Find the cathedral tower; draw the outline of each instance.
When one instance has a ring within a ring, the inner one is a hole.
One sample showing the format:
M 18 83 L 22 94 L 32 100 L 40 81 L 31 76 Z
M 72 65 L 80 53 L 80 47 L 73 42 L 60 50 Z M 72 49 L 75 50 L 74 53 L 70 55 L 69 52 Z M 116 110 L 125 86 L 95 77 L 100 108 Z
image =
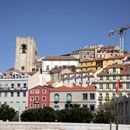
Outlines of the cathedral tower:
M 35 42 L 33 38 L 31 37 L 17 37 L 16 40 L 16 51 L 15 66 L 15 70 L 18 70 L 22 72 L 30 72 L 35 71 L 37 70 L 36 63 L 38 57 L 37 56 L 37 47 Z

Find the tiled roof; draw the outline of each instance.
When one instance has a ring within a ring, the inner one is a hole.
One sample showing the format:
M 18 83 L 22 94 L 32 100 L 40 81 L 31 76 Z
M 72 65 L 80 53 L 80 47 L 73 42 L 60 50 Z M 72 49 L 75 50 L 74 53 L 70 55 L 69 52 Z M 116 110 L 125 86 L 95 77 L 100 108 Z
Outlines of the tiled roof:
M 55 92 L 66 91 L 96 91 L 96 87 L 94 86 L 89 86 L 85 87 L 79 86 L 74 86 L 70 87 L 66 86 L 62 86 L 60 87 L 59 87 L 51 89 L 51 91 Z
M 45 56 L 47 57 L 43 58 L 43 60 L 80 60 L 72 56 Z
M 30 90 L 39 88 L 43 88 L 49 90 L 53 89 L 53 87 L 47 86 L 43 86 L 40 85 L 36 86 L 32 88 L 28 89 Z
M 97 75 L 109 75 L 108 69 L 107 68 L 117 68 L 121 68 L 120 74 L 119 72 L 118 75 L 125 75 L 130 74 L 130 70 L 127 70 L 127 67 L 130 67 L 130 63 L 126 64 L 114 64 L 110 65 L 107 67 L 106 66 L 106 71 L 103 71 Z M 115 74 L 115 73 L 114 72 L 114 74 Z
M 52 85 L 56 82 L 50 81 L 45 83 L 48 85 Z
M 122 59 L 127 56 L 130 56 L 130 54 L 125 54 L 123 55 L 117 56 L 106 58 L 97 58 L 89 60 L 80 61 L 81 63 L 95 61 L 100 61 L 107 60 L 118 59 Z

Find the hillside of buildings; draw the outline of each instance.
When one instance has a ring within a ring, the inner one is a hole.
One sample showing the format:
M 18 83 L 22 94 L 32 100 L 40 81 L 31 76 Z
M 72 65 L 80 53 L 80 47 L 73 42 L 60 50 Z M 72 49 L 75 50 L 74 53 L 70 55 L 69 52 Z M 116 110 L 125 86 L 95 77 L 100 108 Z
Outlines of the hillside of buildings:
M 108 46 L 100 45 L 96 45 L 86 46 L 80 49 L 74 51 L 68 54 L 62 54 L 58 56 L 44 56 L 39 59 L 37 45 L 33 37 L 16 37 L 16 49 L 15 66 L 6 72 L 0 72 L 0 104 L 4 104 L 8 105 L 16 110 L 20 115 L 24 110 L 36 108 L 52 107 L 55 110 L 70 109 L 74 104 L 78 104 L 79 108 L 85 106 L 91 110 L 91 111 L 96 112 L 101 109 L 105 105 L 106 109 L 111 102 L 115 103 L 113 110 L 116 111 L 119 106 L 118 113 L 120 113 L 119 123 L 130 123 L 130 116 L 126 118 L 129 108 L 130 108 L 128 104 L 130 104 L 128 99 L 130 90 L 130 54 L 122 49 L 119 45 Z M 123 104 L 118 106 L 116 101 L 115 100 L 117 96 L 122 99 L 118 101 L 118 104 Z M 123 99 L 125 95 L 127 99 Z M 122 112 L 124 109 L 125 108 L 125 112 Z

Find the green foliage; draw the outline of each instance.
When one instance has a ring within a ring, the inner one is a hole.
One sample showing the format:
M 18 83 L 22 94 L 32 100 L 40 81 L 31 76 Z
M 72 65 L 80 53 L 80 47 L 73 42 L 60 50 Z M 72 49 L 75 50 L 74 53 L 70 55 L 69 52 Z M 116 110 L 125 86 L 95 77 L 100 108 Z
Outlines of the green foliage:
M 15 117 L 16 113 L 14 109 L 9 107 L 8 105 L 2 104 L 0 108 L 0 120 L 6 121 L 7 120 L 12 121 L 10 120 L 14 120 L 12 119 Z
M 97 112 L 94 117 L 95 117 L 93 121 L 95 123 L 107 123 L 114 122 L 114 118 L 115 118 L 114 114 L 110 111 L 105 111 L 101 110 Z
M 21 120 L 24 121 L 34 121 L 49 122 L 54 122 L 56 117 L 56 113 L 55 112 L 52 108 L 46 107 L 42 109 L 42 108 L 33 109 L 27 110 L 25 110 L 21 115 Z
M 85 106 L 81 108 L 82 107 L 78 107 L 78 105 L 73 105 L 73 107 L 68 109 L 64 109 L 59 111 L 54 111 L 53 108 L 48 107 L 35 109 L 25 110 L 21 115 L 21 120 L 24 121 L 32 121 L 49 122 L 56 122 L 54 121 L 61 122 L 67 122 L 84 123 L 89 123 L 93 121 L 95 123 L 109 123 L 114 121 L 114 115 L 110 110 L 106 111 L 107 110 L 101 110 L 94 114 Z

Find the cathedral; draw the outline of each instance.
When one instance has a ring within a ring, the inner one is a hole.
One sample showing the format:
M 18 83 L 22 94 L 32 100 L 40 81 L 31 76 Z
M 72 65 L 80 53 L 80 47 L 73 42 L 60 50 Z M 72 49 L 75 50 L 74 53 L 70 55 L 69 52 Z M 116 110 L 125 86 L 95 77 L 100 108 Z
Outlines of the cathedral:
M 38 56 L 38 51 L 37 46 L 35 40 L 31 37 L 17 37 L 16 40 L 16 50 L 15 65 L 14 69 L 19 71 L 22 72 L 34 72 L 38 71 L 39 67 Z

